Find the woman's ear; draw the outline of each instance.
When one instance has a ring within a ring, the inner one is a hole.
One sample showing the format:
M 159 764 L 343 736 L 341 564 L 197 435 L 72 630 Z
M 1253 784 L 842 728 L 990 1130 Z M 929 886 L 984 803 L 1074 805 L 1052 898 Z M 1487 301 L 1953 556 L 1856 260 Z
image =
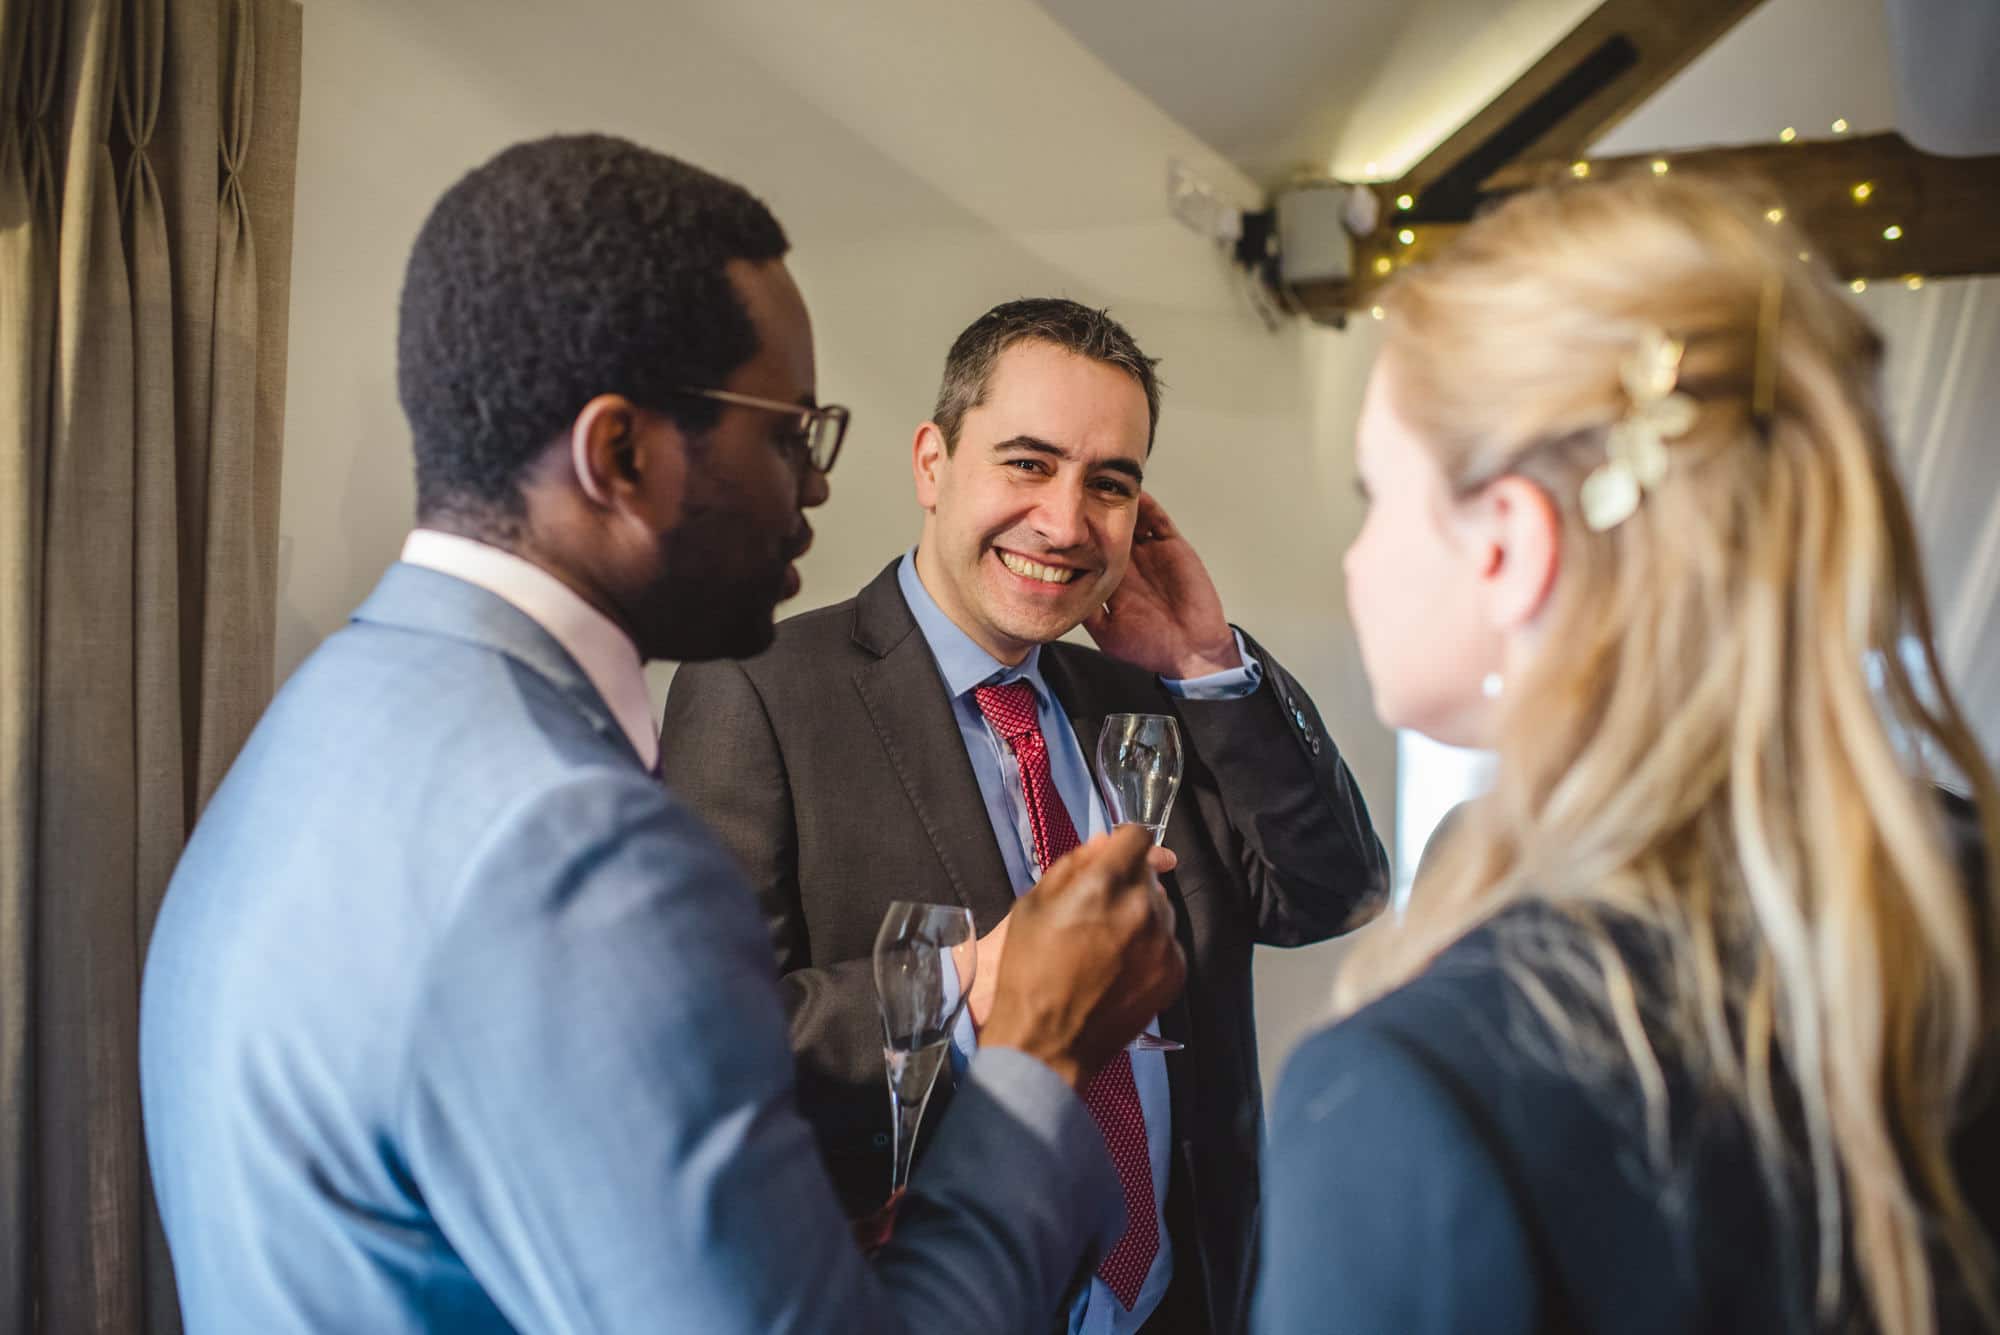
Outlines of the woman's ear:
M 1473 550 L 1489 619 L 1496 630 L 1511 632 L 1525 628 L 1538 618 L 1553 588 L 1559 567 L 1562 525 L 1560 512 L 1545 489 L 1518 475 L 1506 475 L 1487 485 L 1469 504 L 1468 535 L 1478 544 Z

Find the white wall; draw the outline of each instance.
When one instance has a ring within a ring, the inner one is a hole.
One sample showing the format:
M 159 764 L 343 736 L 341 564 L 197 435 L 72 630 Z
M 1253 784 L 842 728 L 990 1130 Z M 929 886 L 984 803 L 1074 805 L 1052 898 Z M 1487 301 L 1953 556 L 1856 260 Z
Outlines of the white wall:
M 347 615 L 395 553 L 412 511 L 408 438 L 394 397 L 393 329 L 400 270 L 423 214 L 459 174 L 516 139 L 585 128 L 623 134 L 742 181 L 768 199 L 795 243 L 792 264 L 814 313 L 822 398 L 851 405 L 856 421 L 805 569 L 801 608 L 849 596 L 918 532 L 906 461 L 911 430 L 926 414 L 950 338 L 991 303 L 1026 294 L 1063 294 L 1110 307 L 1161 364 L 1168 388 L 1150 482 L 1208 560 L 1230 610 L 1308 685 L 1352 758 L 1384 832 L 1392 829 L 1393 743 L 1372 720 L 1340 605 L 1339 556 L 1357 518 L 1345 454 L 1373 331 L 1345 335 L 1299 326 L 1268 334 L 1244 301 L 1228 263 L 1165 215 L 1166 161 L 1177 155 L 1245 203 L 1251 185 L 1114 76 L 1029 0 L 949 6 L 894 0 L 852 6 L 786 2 L 583 0 L 559 6 L 520 0 L 347 0 L 307 6 L 284 492 L 278 659 L 281 676 Z M 1331 978 L 1327 949 L 1263 953 L 1258 981 L 1267 1068 L 1321 1010 Z
M 1219 254 L 1166 218 L 1163 181 L 1170 156 L 1190 162 L 1240 203 L 1253 199 L 1251 184 L 1109 71 L 1031 0 L 941 6 L 916 0 L 676 0 L 325 0 L 307 6 L 282 530 L 278 662 L 281 677 L 364 596 L 407 530 L 412 498 L 407 436 L 393 393 L 393 315 L 403 259 L 425 211 L 461 172 L 522 137 L 589 129 L 621 133 L 743 181 L 768 199 L 795 242 L 792 264 L 815 314 L 822 395 L 857 412 L 796 609 L 845 598 L 916 535 L 905 457 L 951 336 L 993 302 L 1051 292 L 1110 306 L 1155 356 L 1169 385 L 1151 481 L 1209 561 L 1233 618 L 1254 630 L 1311 689 L 1355 767 L 1385 836 L 1395 829 L 1395 742 L 1374 723 L 1340 603 L 1339 555 L 1358 518 L 1346 455 L 1375 331 L 1263 330 Z M 1989 750 L 2000 746 L 2000 619 L 1993 615 L 2000 556 L 2000 456 L 1990 441 L 2000 353 L 2000 279 L 1868 293 L 1898 359 L 1891 387 L 1940 594 L 1950 667 L 1984 724 Z M 1773 0 L 1606 138 L 1603 153 L 1750 140 L 1846 114 L 1862 130 L 1887 123 L 1887 83 L 1817 80 L 1796 51 L 1865 49 L 1879 21 L 1876 1 Z M 1323 1009 L 1337 946 L 1261 955 L 1259 1006 L 1266 1071 Z

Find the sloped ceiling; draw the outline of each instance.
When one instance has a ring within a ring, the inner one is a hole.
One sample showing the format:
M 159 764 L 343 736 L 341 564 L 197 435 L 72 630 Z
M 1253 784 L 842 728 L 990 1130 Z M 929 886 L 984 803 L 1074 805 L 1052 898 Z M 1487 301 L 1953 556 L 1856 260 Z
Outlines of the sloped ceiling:
M 1331 5 L 1289 0 L 1145 0 L 1038 0 L 1100 60 L 1266 187 L 1301 171 L 1355 180 L 1394 178 L 1457 127 L 1595 7 L 1595 0 L 1351 0 Z M 1896 100 L 1883 0 L 1769 0 L 1598 145 L 1607 153 L 1768 140 L 1789 123 L 1807 135 L 1824 134 L 1836 118 L 1846 118 L 1856 133 L 1888 128 L 1896 121 Z

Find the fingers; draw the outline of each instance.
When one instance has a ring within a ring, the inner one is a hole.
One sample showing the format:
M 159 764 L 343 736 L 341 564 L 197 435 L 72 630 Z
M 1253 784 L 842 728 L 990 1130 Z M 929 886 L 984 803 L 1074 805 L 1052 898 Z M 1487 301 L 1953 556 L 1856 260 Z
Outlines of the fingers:
M 1144 909 L 1167 944 L 1177 951 L 1178 947 L 1174 940 L 1175 912 L 1155 874 L 1164 860 L 1167 870 L 1176 862 L 1170 850 L 1153 846 L 1151 832 L 1138 825 L 1121 825 L 1106 837 L 1107 846 L 1105 867 L 1110 877 L 1112 895 L 1117 896 L 1122 889 L 1136 889 L 1143 898 Z
M 1170 943 L 1174 941 L 1177 916 L 1170 900 L 1156 881 L 1149 891 L 1149 905 L 1163 933 Z
M 1157 846 L 1148 851 L 1148 864 L 1156 874 L 1164 874 L 1173 870 L 1178 864 L 1177 855 L 1171 850 L 1163 846 Z
M 1043 880 L 1042 885 L 1060 884 L 1065 898 L 1094 902 L 1104 908 L 1112 908 L 1151 887 L 1155 881 L 1148 869 L 1148 856 L 1153 847 L 1150 832 L 1141 826 L 1127 824 L 1092 839 L 1057 861 Z
M 1109 833 L 1096 836 L 1056 860 L 1045 872 L 1032 893 L 1046 890 L 1053 897 L 1068 897 L 1080 893 L 1109 897 L 1121 885 L 1139 882 L 1148 852 L 1152 846 L 1150 832 L 1140 825 L 1120 825 Z
M 1163 507 L 1151 493 L 1142 491 L 1136 516 L 1135 541 L 1144 542 L 1162 541 L 1179 536 L 1177 529 Z
M 1139 882 L 1155 848 L 1151 832 L 1138 824 L 1123 824 L 1101 837 L 1104 848 L 1099 865 L 1113 884 Z

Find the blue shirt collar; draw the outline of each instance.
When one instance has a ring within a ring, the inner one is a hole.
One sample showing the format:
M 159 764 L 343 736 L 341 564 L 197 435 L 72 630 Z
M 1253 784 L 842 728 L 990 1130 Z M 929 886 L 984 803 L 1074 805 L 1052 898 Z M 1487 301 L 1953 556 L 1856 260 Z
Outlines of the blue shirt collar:
M 1026 680 L 1036 692 L 1039 704 L 1045 704 L 1052 698 L 1039 669 L 1040 645 L 1035 646 L 1019 666 L 1009 666 L 994 658 L 943 612 L 920 579 L 915 566 L 916 548 L 909 550 L 899 564 L 898 579 L 901 592 L 934 657 L 950 695 L 955 699 L 981 685 Z

